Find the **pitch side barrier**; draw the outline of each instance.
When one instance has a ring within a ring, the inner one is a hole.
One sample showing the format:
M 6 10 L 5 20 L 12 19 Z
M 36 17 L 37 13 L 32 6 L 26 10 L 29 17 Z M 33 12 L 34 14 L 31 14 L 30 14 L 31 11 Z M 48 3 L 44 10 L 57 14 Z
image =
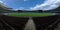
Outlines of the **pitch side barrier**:
M 30 12 L 37 13 L 60 13 L 60 11 L 49 10 L 47 11 L 38 10 L 36 11 L 0 11 L 0 13 L 24 13 L 22 12 L 26 13 Z

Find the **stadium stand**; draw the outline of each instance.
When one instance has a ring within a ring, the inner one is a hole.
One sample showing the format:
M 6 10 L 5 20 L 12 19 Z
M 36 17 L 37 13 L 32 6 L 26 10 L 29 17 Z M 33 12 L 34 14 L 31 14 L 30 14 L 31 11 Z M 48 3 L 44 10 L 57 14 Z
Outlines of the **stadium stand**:
M 5 30 L 15 30 L 13 29 L 18 30 L 24 30 L 22 29 L 26 26 L 25 25 L 27 22 L 29 18 L 23 17 L 14 17 L 8 16 L 2 15 L 4 16 L 0 16 L 0 22 L 1 20 L 2 24 L 5 24 L 3 26 L 5 27 L 2 27 L 6 29 Z M 9 28 L 10 28 L 11 29 L 9 29 Z
M 51 16 L 43 17 L 33 17 L 34 22 L 36 26 L 36 30 L 54 30 L 54 28 L 56 28 L 58 23 L 60 22 L 60 21 L 59 19 L 58 21 L 59 17 L 58 15 L 53 15 L 55 16 Z
M 29 18 L 27 17 L 16 17 L 3 15 L 0 15 L 0 30 L 23 30 L 25 28 L 25 24 L 26 24 Z M 34 21 L 36 28 L 36 30 L 55 30 L 53 29 L 57 28 L 57 24 L 60 22 L 60 18 L 59 20 L 60 16 L 56 15 L 54 15 L 52 16 L 40 17 L 32 17 L 32 18 Z

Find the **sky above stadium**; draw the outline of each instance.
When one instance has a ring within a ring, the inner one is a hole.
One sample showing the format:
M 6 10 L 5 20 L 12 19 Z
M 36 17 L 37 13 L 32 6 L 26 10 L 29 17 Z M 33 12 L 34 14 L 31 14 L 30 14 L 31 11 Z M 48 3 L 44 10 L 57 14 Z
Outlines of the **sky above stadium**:
M 0 0 L 0 2 L 8 6 L 9 7 L 10 7 L 16 10 L 20 9 L 21 10 L 48 10 L 58 8 L 56 7 L 60 6 L 60 0 Z

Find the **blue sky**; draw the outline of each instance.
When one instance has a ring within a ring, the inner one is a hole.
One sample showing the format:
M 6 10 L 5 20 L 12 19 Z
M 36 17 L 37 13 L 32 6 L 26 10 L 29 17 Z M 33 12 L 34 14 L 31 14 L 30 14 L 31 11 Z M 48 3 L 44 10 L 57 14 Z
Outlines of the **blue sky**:
M 20 9 L 21 10 L 49 10 L 57 8 L 59 5 L 60 7 L 60 0 L 0 0 L 0 2 L 1 2 L 9 7 L 10 7 L 16 10 Z
M 43 0 L 0 0 L 6 3 L 6 5 L 14 9 L 20 9 L 18 8 L 25 9 L 30 9 L 28 8 L 33 7 L 37 4 L 41 4 L 45 1 Z

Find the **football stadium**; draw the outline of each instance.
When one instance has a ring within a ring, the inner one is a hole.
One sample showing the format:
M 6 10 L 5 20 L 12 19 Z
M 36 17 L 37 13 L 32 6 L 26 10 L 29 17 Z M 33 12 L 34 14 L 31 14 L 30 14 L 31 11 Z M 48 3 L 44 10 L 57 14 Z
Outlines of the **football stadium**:
M 27 10 L 24 10 L 24 8 L 18 9 L 19 10 L 13 9 L 11 8 L 6 6 L 2 3 L 0 3 L 0 30 L 60 30 L 60 6 L 56 7 L 58 8 L 48 10 L 38 9 L 36 11 L 36 7 L 35 10 L 29 10 L 31 9 Z M 25 1 L 27 0 L 23 0 Z M 1 1 L 0 0 L 0 2 L 1 2 Z M 11 2 L 10 1 L 10 3 L 11 3 Z M 9 4 L 9 3 L 8 2 L 8 4 Z M 14 5 L 15 5 L 15 4 L 14 3 Z M 25 5 L 24 4 L 24 6 L 25 6 Z M 26 7 L 27 7 L 27 6 L 26 5 Z M 45 8 L 46 8 L 46 7 L 45 6 Z M 47 7 L 47 9 L 48 9 L 48 8 Z

